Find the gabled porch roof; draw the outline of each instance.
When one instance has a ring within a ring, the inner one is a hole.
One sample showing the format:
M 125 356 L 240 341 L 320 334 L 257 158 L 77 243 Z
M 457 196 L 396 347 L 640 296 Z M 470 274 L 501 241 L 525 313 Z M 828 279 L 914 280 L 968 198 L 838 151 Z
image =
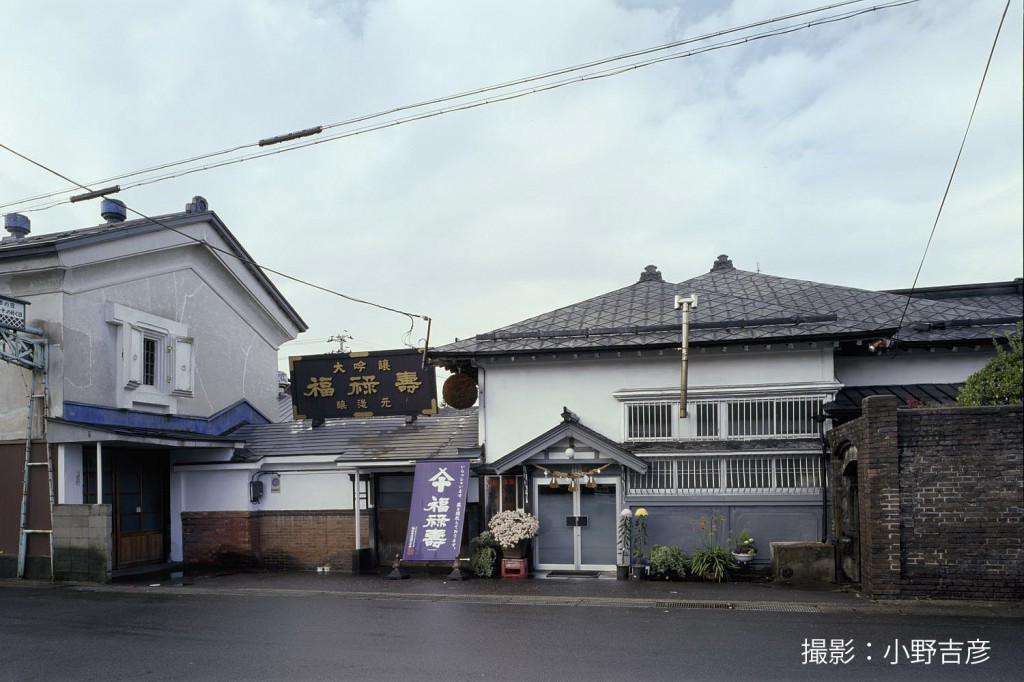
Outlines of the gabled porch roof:
M 493 463 L 494 471 L 500 474 L 523 463 L 560 441 L 571 437 L 578 443 L 590 448 L 604 456 L 613 460 L 621 466 L 643 473 L 647 470 L 647 463 L 635 456 L 631 452 L 600 433 L 581 424 L 578 416 L 567 408 L 563 408 L 563 421 L 559 424 L 516 449 Z

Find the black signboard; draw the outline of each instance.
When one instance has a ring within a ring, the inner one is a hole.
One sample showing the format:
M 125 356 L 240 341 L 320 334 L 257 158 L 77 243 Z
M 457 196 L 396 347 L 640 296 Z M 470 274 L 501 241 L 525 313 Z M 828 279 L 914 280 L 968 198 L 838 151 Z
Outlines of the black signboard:
M 393 350 L 387 351 L 339 353 L 290 358 L 293 415 L 295 419 L 365 417 L 396 415 L 431 415 L 437 412 L 436 382 L 433 366 L 423 367 L 423 355 L 417 350 Z

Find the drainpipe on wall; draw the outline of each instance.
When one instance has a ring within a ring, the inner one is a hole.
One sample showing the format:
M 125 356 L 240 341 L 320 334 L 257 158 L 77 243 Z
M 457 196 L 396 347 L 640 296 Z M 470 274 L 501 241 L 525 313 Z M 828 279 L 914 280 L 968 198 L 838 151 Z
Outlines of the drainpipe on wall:
M 828 543 L 828 515 L 827 492 L 829 448 L 824 428 L 825 421 L 829 418 L 826 413 L 817 414 L 812 417 L 818 424 L 822 450 L 821 454 L 820 465 L 821 486 L 822 494 L 822 510 L 821 543 Z

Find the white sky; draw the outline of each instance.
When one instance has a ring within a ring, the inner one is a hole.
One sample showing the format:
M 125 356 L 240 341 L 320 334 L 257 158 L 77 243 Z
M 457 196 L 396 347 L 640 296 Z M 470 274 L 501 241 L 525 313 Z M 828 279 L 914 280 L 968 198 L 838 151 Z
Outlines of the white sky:
M 259 263 L 337 291 L 433 318 L 432 346 L 480 333 L 633 283 L 647 264 L 656 264 L 671 282 L 702 274 L 724 252 L 743 270 L 872 289 L 910 287 L 959 148 L 1005 1 L 923 1 L 513 100 L 441 116 L 125 191 L 117 197 L 149 216 L 180 211 L 193 195 L 202 195 Z M 172 2 L 5 0 L 0 6 L 3 41 L 0 142 L 83 183 L 275 136 L 825 5 L 825 0 L 619 0 L 519 0 L 512 2 L 385 0 L 176 0 Z M 1022 0 L 1012 0 L 978 110 L 918 286 L 1006 280 L 1022 275 Z M 350 351 L 399 348 L 408 319 L 273 277 L 311 329 L 282 350 L 282 357 L 336 350 L 325 338 L 348 330 Z M 67 187 L 66 183 L 0 149 L 0 204 Z M 99 201 L 28 213 L 34 235 L 99 224 Z M 412 338 L 423 339 L 427 326 L 418 321 Z

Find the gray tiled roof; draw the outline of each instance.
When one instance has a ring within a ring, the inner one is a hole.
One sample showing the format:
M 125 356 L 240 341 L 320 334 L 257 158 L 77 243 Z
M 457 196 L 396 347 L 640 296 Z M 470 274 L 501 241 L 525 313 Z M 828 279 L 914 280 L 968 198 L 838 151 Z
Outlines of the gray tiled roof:
M 109 222 L 91 227 L 43 234 L 30 234 L 20 239 L 4 238 L 0 241 L 0 261 L 51 254 L 83 246 L 109 242 L 133 236 L 171 229 L 176 230 L 192 223 L 207 222 L 228 243 L 230 255 L 237 256 L 239 260 L 300 330 L 305 331 L 308 327 L 291 305 L 246 251 L 213 210 L 194 212 L 188 207 L 184 212 L 117 222 Z
M 778 277 L 734 268 L 726 256 L 720 256 L 710 272 L 677 284 L 663 281 L 655 268 L 650 265 L 635 284 L 434 350 L 435 357 L 569 350 L 591 350 L 679 346 L 681 313 L 674 309 L 674 296 L 698 295 L 698 306 L 691 312 L 689 341 L 692 345 L 797 340 L 824 340 L 892 335 L 906 310 L 901 340 L 905 342 L 988 340 L 991 333 L 1012 330 L 1015 319 L 1020 319 L 1022 306 L 1019 282 L 1003 286 L 1003 294 L 980 296 L 980 290 L 952 298 L 933 298 L 859 289 Z
M 342 461 L 375 462 L 454 458 L 479 448 L 477 409 L 443 410 L 437 415 L 420 417 L 408 424 L 404 417 L 383 417 L 360 419 L 329 419 L 315 429 L 309 420 L 244 426 L 230 434 L 235 440 L 246 441 L 246 450 L 235 459 L 251 460 L 267 456 L 334 455 Z
M 837 393 L 834 401 L 826 405 L 826 412 L 840 423 L 848 421 L 861 415 L 861 404 L 864 398 L 871 396 L 888 395 L 897 397 L 904 405 L 909 406 L 915 401 L 924 406 L 947 406 L 956 404 L 959 391 L 963 384 L 907 384 L 905 385 L 879 385 L 846 387 Z

